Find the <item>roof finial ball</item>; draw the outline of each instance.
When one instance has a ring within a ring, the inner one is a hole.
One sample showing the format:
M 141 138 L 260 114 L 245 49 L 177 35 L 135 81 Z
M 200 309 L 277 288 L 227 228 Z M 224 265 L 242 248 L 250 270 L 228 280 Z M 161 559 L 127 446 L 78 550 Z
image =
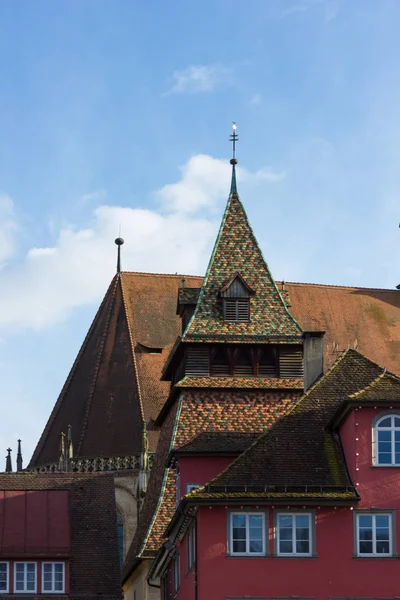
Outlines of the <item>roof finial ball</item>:
M 118 248 L 117 263 L 117 273 L 121 273 L 121 247 L 124 243 L 124 242 L 123 238 L 119 237 L 115 239 L 115 244 L 116 244 Z

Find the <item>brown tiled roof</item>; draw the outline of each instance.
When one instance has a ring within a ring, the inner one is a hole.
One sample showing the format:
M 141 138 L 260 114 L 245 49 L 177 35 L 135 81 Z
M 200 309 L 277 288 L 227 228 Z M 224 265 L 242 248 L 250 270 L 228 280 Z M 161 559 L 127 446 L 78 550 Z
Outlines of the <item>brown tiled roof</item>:
M 389 373 L 385 372 L 378 377 L 368 386 L 362 390 L 349 396 L 349 400 L 356 403 L 383 401 L 400 401 L 400 378 Z
M 221 453 L 230 455 L 243 452 L 259 437 L 259 433 L 225 432 L 206 431 L 208 432 L 201 432 L 192 439 L 175 449 L 175 454 L 202 454 L 206 453 L 208 454 Z
M 176 297 L 182 276 L 124 273 L 114 277 L 81 348 L 32 457 L 30 468 L 59 461 L 60 432 L 67 432 L 68 425 L 72 425 L 72 435 L 75 457 L 105 457 L 141 453 L 143 436 L 143 421 L 148 423 L 155 419 L 169 392 L 169 383 L 159 381 L 162 367 L 170 348 L 180 329 L 180 319 L 175 315 Z M 154 452 L 159 433 L 150 427 L 149 440 L 150 450 Z M 186 286 L 200 286 L 201 278 L 186 276 Z M 152 353 L 155 348 L 163 350 L 160 354 Z
M 262 254 L 248 220 L 242 204 L 237 193 L 232 193 L 229 197 L 225 212 L 203 284 L 194 314 L 183 336 L 183 341 L 208 341 L 212 339 L 223 341 L 229 340 L 242 342 L 289 338 L 293 341 L 300 338 L 303 331 L 289 312 L 280 294 Z M 224 320 L 219 297 L 219 292 L 237 272 L 244 279 L 249 288 L 255 292 L 250 301 L 251 320 L 247 322 L 228 322 Z
M 298 389 L 302 390 L 304 387 L 304 383 L 303 379 L 262 378 L 254 377 L 196 377 L 186 376 L 175 385 L 176 388 L 217 388 L 228 389 L 232 388 L 239 389 Z
M 276 421 L 268 431 L 221 474 L 211 481 L 206 490 L 211 492 L 214 486 L 228 486 L 232 488 L 249 484 L 260 486 L 308 486 L 339 487 L 347 488 L 352 485 L 344 461 L 342 450 L 337 437 L 326 430 L 326 426 L 344 399 L 349 395 L 363 389 L 383 372 L 382 368 L 370 361 L 355 350 L 347 350 L 325 376 L 306 393 L 288 414 Z
M 400 354 L 400 291 L 396 290 L 362 288 L 302 283 L 284 283 L 289 295 L 291 304 L 290 310 L 304 330 L 321 330 L 326 332 L 324 338 L 324 358 L 325 370 L 331 366 L 343 350 L 354 347 L 371 360 L 400 375 L 400 364 L 398 358 Z M 334 352 L 334 343 L 339 352 Z M 279 290 L 282 285 L 278 283 Z
M 120 599 L 122 595 L 121 591 L 117 531 L 114 481 L 112 475 L 104 474 L 100 475 L 82 474 L 75 476 L 67 474 L 42 474 L 21 472 L 17 474 L 0 474 L 0 490 L 69 490 L 69 509 L 71 536 L 70 561 L 70 598 L 91 598 L 106 597 Z
M 343 500 L 347 501 L 352 500 L 357 500 L 358 496 L 356 492 L 353 488 L 348 490 L 338 487 L 337 489 L 331 488 L 325 491 L 322 487 L 319 491 L 310 491 L 306 488 L 302 491 L 273 491 L 266 491 L 262 490 L 256 491 L 248 489 L 240 492 L 226 488 L 224 490 L 207 492 L 202 488 L 194 491 L 190 494 L 186 495 L 185 499 L 192 502 L 227 500 L 227 498 L 234 500 L 244 499 L 248 500 L 253 498 L 257 501 L 262 500 L 282 500 L 301 501 L 307 500 L 311 501 L 336 500 Z

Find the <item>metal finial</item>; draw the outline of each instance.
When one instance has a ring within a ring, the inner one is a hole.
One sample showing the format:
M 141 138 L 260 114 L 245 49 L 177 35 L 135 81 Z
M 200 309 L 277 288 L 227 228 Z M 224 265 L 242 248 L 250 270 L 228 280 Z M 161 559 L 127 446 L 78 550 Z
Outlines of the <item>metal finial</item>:
M 17 472 L 23 470 L 23 459 L 21 449 L 21 440 L 19 439 L 17 440 L 18 444 L 18 447 L 16 463 L 17 467 Z
M 237 193 L 236 172 L 235 168 L 237 163 L 236 154 L 236 141 L 240 140 L 236 132 L 237 127 L 235 122 L 232 122 L 232 126 L 233 132 L 230 136 L 229 140 L 232 142 L 232 146 L 233 154 L 232 159 L 229 161 L 232 166 L 232 174 L 230 194 Z
M 121 273 L 121 247 L 124 243 L 124 242 L 123 238 L 119 237 L 115 239 L 115 243 L 118 247 L 117 264 L 117 273 Z
M 7 450 L 6 465 L 6 469 L 5 469 L 7 473 L 11 473 L 12 471 L 11 452 L 12 451 L 11 448 L 8 448 Z

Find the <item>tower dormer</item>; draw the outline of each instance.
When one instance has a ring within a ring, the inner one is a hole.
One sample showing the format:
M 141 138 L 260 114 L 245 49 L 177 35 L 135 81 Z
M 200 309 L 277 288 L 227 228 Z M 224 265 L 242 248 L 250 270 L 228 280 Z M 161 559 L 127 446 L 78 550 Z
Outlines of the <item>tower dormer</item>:
M 247 322 L 251 320 L 250 297 L 255 293 L 238 271 L 236 272 L 224 286 L 220 289 L 220 296 L 222 300 L 222 307 L 224 320 L 230 322 Z

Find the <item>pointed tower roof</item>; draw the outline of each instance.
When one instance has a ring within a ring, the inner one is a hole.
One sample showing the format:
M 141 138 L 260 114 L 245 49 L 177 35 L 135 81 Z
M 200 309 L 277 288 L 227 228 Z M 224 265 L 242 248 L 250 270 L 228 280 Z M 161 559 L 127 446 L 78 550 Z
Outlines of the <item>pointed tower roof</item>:
M 194 314 L 182 339 L 187 342 L 210 341 L 235 341 L 240 342 L 269 341 L 284 343 L 300 341 L 303 330 L 288 310 L 263 256 L 236 189 L 236 176 L 235 167 L 237 162 L 235 158 L 231 160 L 232 176 L 231 191 Z M 221 304 L 221 293 L 235 275 L 240 277 L 247 287 L 252 290 L 250 320 L 246 322 L 229 322 L 224 320 Z

